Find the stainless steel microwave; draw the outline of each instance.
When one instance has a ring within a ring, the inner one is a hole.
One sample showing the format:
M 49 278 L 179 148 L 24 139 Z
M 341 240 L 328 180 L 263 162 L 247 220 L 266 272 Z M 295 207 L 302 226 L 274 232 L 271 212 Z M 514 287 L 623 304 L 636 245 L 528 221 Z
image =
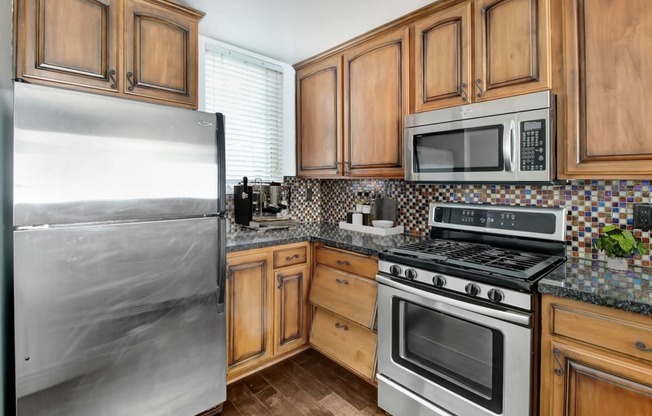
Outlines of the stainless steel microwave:
M 551 183 L 555 178 L 555 97 L 549 90 L 519 96 L 414 114 L 407 117 L 405 130 L 406 162 L 405 179 L 411 181 L 438 182 L 509 183 Z

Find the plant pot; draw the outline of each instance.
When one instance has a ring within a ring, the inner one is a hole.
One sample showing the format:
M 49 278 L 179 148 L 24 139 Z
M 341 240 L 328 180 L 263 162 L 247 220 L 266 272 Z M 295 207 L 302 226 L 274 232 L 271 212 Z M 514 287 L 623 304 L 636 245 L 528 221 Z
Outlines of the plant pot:
M 617 257 L 607 257 L 606 260 L 606 267 L 610 269 L 622 271 L 624 271 L 628 270 L 628 263 L 627 258 Z

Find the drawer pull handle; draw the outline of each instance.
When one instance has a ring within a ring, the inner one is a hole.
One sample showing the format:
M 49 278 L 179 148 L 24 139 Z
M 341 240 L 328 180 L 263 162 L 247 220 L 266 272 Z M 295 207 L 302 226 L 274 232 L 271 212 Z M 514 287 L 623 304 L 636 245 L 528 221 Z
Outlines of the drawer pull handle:
M 296 258 L 297 260 L 300 257 L 299 254 L 295 254 L 292 256 L 288 256 L 286 257 L 286 261 L 290 261 Z
M 349 284 L 348 280 L 336 278 L 336 282 L 337 284 L 341 284 L 348 285 Z
M 554 368 L 554 372 L 557 376 L 561 376 L 565 374 L 564 373 L 563 367 L 560 361 L 561 352 L 558 348 L 554 348 L 553 351 L 554 358 L 556 362 L 557 365 L 555 369 Z
M 278 286 L 277 287 L 278 289 L 282 289 L 283 287 L 283 275 L 277 275 Z
M 646 344 L 640 341 L 639 341 L 635 343 L 636 348 L 643 352 L 652 352 L 652 348 L 646 348 Z
M 348 331 L 348 325 L 345 324 L 335 323 L 335 327 L 338 329 L 343 329 L 344 331 Z
M 133 72 L 127 72 L 127 79 L 129 83 L 128 89 L 129 91 L 133 91 L 135 87 L 135 83 L 133 79 L 134 75 Z
M 343 260 L 345 261 L 341 260 L 337 260 L 337 264 L 339 265 L 350 266 L 350 265 L 349 261 Z

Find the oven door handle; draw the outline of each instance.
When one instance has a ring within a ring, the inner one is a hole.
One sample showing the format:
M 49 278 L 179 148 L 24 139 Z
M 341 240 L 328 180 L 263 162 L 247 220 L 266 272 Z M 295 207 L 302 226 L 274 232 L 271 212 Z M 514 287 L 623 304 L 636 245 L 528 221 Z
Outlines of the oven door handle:
M 481 306 L 474 304 L 438 295 L 422 290 L 398 283 L 382 275 L 378 274 L 376 277 L 377 282 L 400 291 L 406 292 L 420 297 L 471 312 L 525 326 L 529 326 L 531 319 L 529 315 L 504 310 L 500 310 Z
M 513 119 L 509 124 L 509 128 L 506 129 L 504 135 L 503 149 L 504 167 L 507 172 L 513 172 L 515 165 L 514 161 L 515 147 L 515 143 L 516 125 Z

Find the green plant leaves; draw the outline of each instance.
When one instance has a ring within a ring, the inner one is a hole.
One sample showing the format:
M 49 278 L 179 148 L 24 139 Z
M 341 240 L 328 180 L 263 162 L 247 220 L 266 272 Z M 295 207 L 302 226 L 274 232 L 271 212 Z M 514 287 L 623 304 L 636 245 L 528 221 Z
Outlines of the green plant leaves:
M 608 257 L 628 257 L 637 252 L 641 254 L 647 254 L 649 251 L 649 247 L 644 243 L 638 241 L 630 231 L 621 229 L 618 225 L 611 224 L 605 226 L 602 230 L 604 234 L 595 241 L 593 245 L 598 251 L 603 251 Z

